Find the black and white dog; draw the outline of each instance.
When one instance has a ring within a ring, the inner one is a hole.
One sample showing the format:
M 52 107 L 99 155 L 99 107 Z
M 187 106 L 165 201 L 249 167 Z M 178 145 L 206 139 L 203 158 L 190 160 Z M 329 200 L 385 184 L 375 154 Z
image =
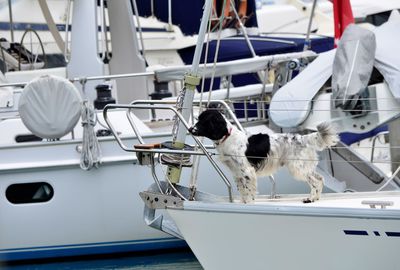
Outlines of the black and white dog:
M 303 200 L 306 203 L 312 202 L 319 199 L 323 186 L 323 177 L 315 171 L 318 161 L 318 157 L 317 152 L 334 145 L 338 142 L 339 138 L 331 125 L 324 123 L 318 125 L 316 132 L 305 135 L 285 133 L 277 133 L 269 135 L 260 133 L 249 137 L 226 120 L 224 116 L 216 110 L 206 110 L 199 115 L 198 122 L 189 131 L 196 136 L 203 136 L 213 140 L 221 160 L 232 172 L 243 203 L 249 203 L 254 201 L 257 190 L 257 176 L 268 176 L 274 174 L 281 166 L 286 166 L 291 174 L 297 179 L 307 182 L 311 189 L 310 197 Z

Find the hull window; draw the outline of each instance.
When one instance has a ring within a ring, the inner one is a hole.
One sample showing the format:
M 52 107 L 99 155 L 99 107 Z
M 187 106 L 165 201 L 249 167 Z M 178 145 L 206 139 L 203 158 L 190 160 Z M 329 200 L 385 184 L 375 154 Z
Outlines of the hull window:
M 15 138 L 15 140 L 17 143 L 30 142 L 42 141 L 43 139 L 33 134 L 27 134 L 25 135 L 17 135 Z
M 33 183 L 29 183 L 13 184 L 8 187 L 6 191 L 6 197 L 10 202 L 14 204 L 37 203 L 47 202 L 47 201 L 51 200 L 54 194 L 54 190 L 50 184 L 43 182 L 37 182 Z

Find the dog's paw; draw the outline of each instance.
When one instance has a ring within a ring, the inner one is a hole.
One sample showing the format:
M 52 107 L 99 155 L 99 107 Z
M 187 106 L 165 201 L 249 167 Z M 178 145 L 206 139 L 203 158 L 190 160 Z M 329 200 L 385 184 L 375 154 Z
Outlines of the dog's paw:
M 251 204 L 255 202 L 255 197 L 253 196 L 246 196 L 241 198 L 241 202 L 245 204 Z
M 305 198 L 304 200 L 303 198 L 303 203 L 311 203 L 315 201 L 313 200 L 312 200 L 309 198 Z

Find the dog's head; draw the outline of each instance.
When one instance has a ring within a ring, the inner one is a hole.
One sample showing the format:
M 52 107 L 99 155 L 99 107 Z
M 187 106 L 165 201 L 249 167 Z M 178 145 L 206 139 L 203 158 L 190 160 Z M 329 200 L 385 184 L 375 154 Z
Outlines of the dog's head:
M 201 136 L 206 137 L 212 140 L 219 140 L 223 138 L 228 132 L 227 122 L 221 113 L 216 110 L 210 109 L 212 110 L 207 110 L 203 112 L 199 115 L 198 122 L 192 127 L 189 130 L 190 133 L 196 136 Z

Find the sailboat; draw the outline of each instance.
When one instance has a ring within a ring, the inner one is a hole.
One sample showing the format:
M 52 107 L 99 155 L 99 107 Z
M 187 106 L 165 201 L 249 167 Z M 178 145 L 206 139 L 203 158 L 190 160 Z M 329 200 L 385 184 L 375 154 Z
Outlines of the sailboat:
M 360 193 L 324 195 L 318 203 L 305 205 L 301 201 L 304 196 L 284 197 L 273 200 L 258 198 L 256 204 L 248 205 L 212 200 L 186 201 L 175 207 L 171 206 L 167 207 L 167 212 L 174 221 L 182 236 L 186 240 L 204 269 L 241 269 L 245 268 L 260 269 L 272 268 L 279 269 L 301 268 L 320 269 L 375 269 L 380 266 L 391 270 L 397 269 L 396 250 L 400 234 L 399 229 L 400 197 L 398 192 L 383 192 L 381 193 Z
M 137 39 L 137 33 L 130 1 L 108 1 L 109 25 L 113 50 L 112 59 L 106 64 L 103 58 L 107 55 L 99 44 L 102 39 L 98 29 L 97 12 L 97 1 L 75 1 L 71 13 L 73 17 L 69 42 L 70 56 L 66 67 L 6 72 L 0 93 L 1 106 L 0 165 L 1 210 L 2 221 L 0 225 L 0 261 L 6 261 L 139 251 L 183 247 L 187 244 L 180 239 L 147 227 L 142 218 L 142 204 L 138 192 L 147 188 L 153 182 L 148 176 L 148 167 L 139 165 L 152 160 L 121 150 L 112 136 L 102 113 L 105 104 L 130 100 L 144 100 L 149 103 L 147 85 L 153 85 L 151 80 L 157 77 L 156 88 L 164 91 L 165 82 L 182 78 L 188 67 L 163 68 L 153 71 L 146 70 Z M 131 146 L 141 144 L 142 140 L 151 143 L 170 140 L 173 124 L 172 113 L 163 114 L 161 109 L 137 110 L 127 116 L 125 111 L 118 109 L 108 111 L 107 120 L 112 121 L 115 132 L 124 144 Z M 199 175 L 210 181 L 197 185 L 203 190 L 211 190 L 226 196 L 225 185 L 213 181 L 220 174 L 204 163 L 199 164 Z M 242 70 L 255 72 L 268 66 L 268 58 L 257 58 L 257 68 L 243 64 Z M 191 173 L 184 169 L 181 174 L 182 183 L 190 184 Z M 260 95 L 265 87 L 260 83 L 255 90 L 250 88 L 252 97 Z M 231 66 L 238 63 L 227 63 L 222 65 L 222 70 L 233 72 Z M 157 164 L 154 173 L 160 176 L 164 167 Z M 269 193 L 270 186 L 267 180 L 263 192 Z M 290 59 L 304 53 L 285 56 Z M 96 110 L 91 109 L 91 104 L 96 104 Z M 141 132 L 138 136 L 132 126 Z M 240 89 L 231 91 L 236 95 Z M 208 70 L 212 70 L 212 65 L 208 65 Z M 172 80 L 171 73 L 175 74 Z
M 328 194 L 323 194 L 321 200 L 307 205 L 302 202 L 303 195 L 283 195 L 278 198 L 258 196 L 253 204 L 242 204 L 229 192 L 228 196 L 219 196 L 180 185 L 167 177 L 165 182 L 158 181 L 141 194 L 145 207 L 145 220 L 151 226 L 186 240 L 194 253 L 205 269 L 241 269 L 245 268 L 260 269 L 272 268 L 277 269 L 303 268 L 320 269 L 374 269 L 381 267 L 388 269 L 397 269 L 396 249 L 400 233 L 400 191 L 380 191 L 391 185 L 396 188 L 394 179 L 400 168 L 399 166 L 392 176 L 375 192 L 363 192 Z M 344 72 L 348 82 L 353 78 L 356 56 L 362 56 L 369 62 L 374 60 L 362 53 L 362 48 L 368 50 L 362 42 L 369 40 L 360 38 L 360 40 L 349 44 L 357 46 L 345 49 L 345 38 L 337 50 L 321 55 L 307 67 L 292 81 L 277 91 L 271 103 L 272 117 L 275 123 L 285 128 L 300 124 L 311 125 L 315 119 L 312 108 L 293 118 L 287 117 L 287 112 L 298 109 L 289 105 L 295 102 L 281 99 L 295 85 L 298 80 L 304 82 L 310 79 L 309 70 L 313 71 L 313 62 L 318 67 L 320 63 L 335 56 L 335 61 L 341 63 L 340 52 L 353 51 L 353 65 L 350 73 Z M 378 46 L 377 53 L 378 57 L 384 37 L 396 36 L 393 31 L 399 31 L 395 26 L 398 21 L 389 21 L 375 31 Z M 333 104 L 343 102 L 356 94 L 346 87 L 346 92 L 332 92 L 338 99 L 332 99 Z M 201 151 L 218 171 L 212 159 L 212 153 L 196 138 L 196 143 Z M 381 72 L 385 78 L 399 78 L 398 69 L 394 68 L 393 72 Z M 392 66 L 398 67 L 399 63 L 389 57 L 384 57 L 385 67 Z M 181 121 L 181 127 L 190 128 L 185 118 L 185 114 L 175 111 Z M 167 150 L 152 148 L 142 152 L 153 154 Z M 228 190 L 232 188 L 229 181 L 224 175 L 220 175 Z M 362 121 L 364 114 L 347 118 Z M 386 101 L 392 102 L 394 92 L 389 92 Z M 189 105 L 193 96 L 185 97 L 184 104 Z M 166 209 L 168 215 L 156 214 L 160 209 Z M 200 155 L 197 151 L 186 152 L 195 155 Z M 377 120 L 387 121 L 394 116 Z M 310 102 L 306 95 L 304 103 Z M 195 66 L 192 71 L 195 75 L 197 71 Z M 360 86 L 359 90 L 370 91 Z M 389 85 L 388 89 L 397 90 Z M 131 151 L 143 151 L 138 148 Z M 276 109 L 285 107 L 284 111 Z M 300 102 L 300 106 L 308 106 Z M 378 115 L 380 108 L 376 108 Z M 332 119 L 337 121 L 346 119 Z M 315 103 L 319 102 L 317 96 Z M 350 26 L 347 31 L 352 31 Z
M 145 71 L 145 65 L 138 48 L 132 12 L 129 1 L 112 1 L 108 6 L 113 38 L 113 60 L 105 65 L 98 53 L 97 1 L 74 1 L 71 41 L 71 56 L 67 67 L 11 72 L 7 75 L 8 82 L 2 85 L 1 92 L 0 184 L 2 192 L 1 204 L 2 220 L 0 227 L 0 261 L 52 258 L 96 254 L 104 254 L 185 247 L 186 242 L 160 232 L 147 228 L 143 221 L 140 197 L 133 195 L 146 188 L 152 181 L 141 181 L 147 177 L 147 168 L 140 166 L 136 169 L 138 158 L 121 150 L 105 125 L 101 109 L 107 103 L 134 95 L 134 99 L 147 98 L 146 79 L 155 73 Z M 150 112 L 130 116 L 135 124 L 149 140 L 167 140 L 171 132 L 171 121 L 150 122 L 152 126 L 146 125 L 140 118 L 149 118 Z M 125 143 L 132 145 L 139 143 L 124 112 L 116 110 L 109 114 L 116 122 L 115 127 Z M 208 168 L 200 166 L 206 178 L 213 179 Z M 134 84 L 140 91 L 127 91 Z M 118 96 L 115 89 L 118 85 L 122 92 Z M 90 105 L 94 103 L 98 104 L 96 112 Z M 188 173 L 184 172 L 181 176 L 189 178 Z M 128 57 L 133 61 L 125 61 Z

